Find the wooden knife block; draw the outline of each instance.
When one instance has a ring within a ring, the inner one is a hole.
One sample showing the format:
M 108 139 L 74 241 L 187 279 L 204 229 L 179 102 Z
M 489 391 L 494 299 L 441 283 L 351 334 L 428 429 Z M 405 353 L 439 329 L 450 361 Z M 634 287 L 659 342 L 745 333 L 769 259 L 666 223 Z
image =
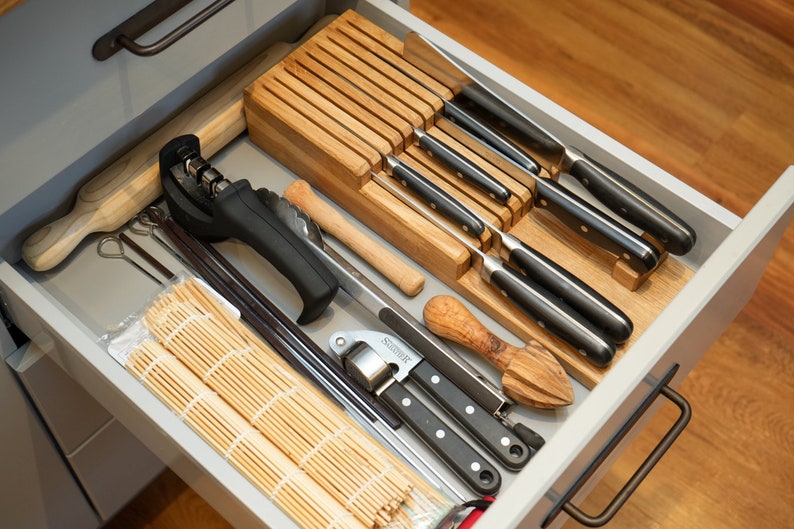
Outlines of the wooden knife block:
M 631 340 L 617 349 L 616 361 L 688 280 L 693 272 L 676 259 L 667 259 L 651 273 L 640 277 L 607 253 L 579 237 L 539 208 L 532 208 L 533 182 L 520 182 L 490 162 L 492 154 L 476 145 L 460 143 L 447 132 L 451 129 L 435 117 L 444 104 L 437 94 L 450 99 L 452 92 L 401 58 L 402 42 L 357 13 L 347 11 L 244 90 L 244 101 L 249 137 L 258 146 L 296 173 L 451 287 L 524 340 L 535 338 L 549 348 L 560 360 L 567 372 L 589 388 L 595 385 L 609 368 L 595 368 L 569 347 L 537 326 L 482 280 L 470 264 L 469 250 L 396 198 L 371 178 L 372 171 L 388 178 L 383 172 L 381 152 L 399 156 L 492 224 L 512 234 L 577 275 L 626 312 L 636 327 Z M 513 195 L 504 207 L 453 174 L 416 146 L 412 127 L 422 128 L 452 145 L 508 187 Z M 384 57 L 423 82 L 432 92 L 383 61 Z M 484 251 L 491 249 L 490 235 L 483 235 L 478 242 Z

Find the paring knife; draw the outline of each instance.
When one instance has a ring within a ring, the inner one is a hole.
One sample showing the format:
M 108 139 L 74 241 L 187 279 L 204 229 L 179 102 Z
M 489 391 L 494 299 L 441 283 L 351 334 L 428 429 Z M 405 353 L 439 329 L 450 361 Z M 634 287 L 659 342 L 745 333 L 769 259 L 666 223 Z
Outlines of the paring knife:
M 503 185 L 466 157 L 461 154 L 441 140 L 421 129 L 413 126 L 414 136 L 416 137 L 418 146 L 434 158 L 451 170 L 459 177 L 470 183 L 485 193 L 500 204 L 505 205 L 511 196 L 511 192 Z
M 696 241 L 696 233 L 686 222 L 644 191 L 613 171 L 598 163 L 576 148 L 568 146 L 471 76 L 462 65 L 443 50 L 418 33 L 411 33 L 405 38 L 403 57 L 410 62 L 449 87 L 456 93 L 455 100 L 468 109 L 475 110 L 481 118 L 510 132 L 510 136 L 520 138 L 544 163 L 546 169 L 567 172 L 581 183 L 597 199 L 613 212 L 653 236 L 669 252 L 676 255 L 683 255 L 692 249 Z M 508 157 L 515 155 L 515 150 L 503 152 Z M 524 155 L 519 155 L 515 162 L 520 163 Z
M 589 321 L 544 287 L 517 272 L 500 260 L 483 252 L 464 237 L 450 228 L 436 217 L 431 210 L 408 195 L 400 188 L 378 174 L 371 173 L 372 179 L 421 215 L 465 246 L 471 254 L 473 268 L 477 270 L 485 282 L 493 286 L 516 307 L 523 312 L 539 326 L 569 345 L 596 366 L 607 366 L 613 359 L 616 349 L 615 342 L 598 329 Z
M 496 163 L 512 175 L 516 175 L 516 168 L 519 172 L 517 180 L 527 186 L 533 185 L 535 192 L 534 205 L 551 213 L 578 235 L 622 260 L 633 270 L 642 275 L 654 270 L 660 261 L 660 254 L 656 247 L 611 217 L 593 206 L 555 180 L 539 176 L 541 166 L 532 156 L 479 117 L 455 101 L 447 100 L 405 69 L 388 58 L 375 54 L 383 62 L 443 101 L 443 114 L 436 114 L 437 124 L 450 135 L 466 144 L 462 137 L 468 138 L 499 155 L 504 163 Z

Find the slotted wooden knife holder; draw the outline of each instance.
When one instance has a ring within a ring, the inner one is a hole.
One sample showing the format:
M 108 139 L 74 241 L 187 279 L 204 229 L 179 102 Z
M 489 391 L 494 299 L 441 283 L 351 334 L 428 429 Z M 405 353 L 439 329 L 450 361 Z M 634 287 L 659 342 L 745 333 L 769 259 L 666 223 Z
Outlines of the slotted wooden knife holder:
M 584 240 L 541 209 L 532 207 L 533 182 L 520 182 L 489 161 L 491 154 L 475 145 L 460 143 L 447 133 L 447 124 L 435 117 L 444 105 L 439 97 L 452 98 L 451 91 L 401 58 L 402 42 L 357 13 L 347 11 L 253 83 L 244 92 L 245 112 L 251 141 L 306 180 L 452 288 L 524 340 L 535 338 L 554 352 L 568 372 L 587 387 L 596 385 L 608 368 L 596 368 L 569 347 L 537 326 L 481 279 L 471 265 L 468 249 L 410 208 L 370 178 L 373 171 L 389 179 L 383 172 L 382 154 L 393 154 L 410 164 L 483 218 L 538 250 L 581 278 L 627 313 L 636 327 L 631 339 L 617 349 L 616 362 L 692 275 L 692 271 L 677 259 L 666 259 L 651 273 L 640 277 L 607 253 Z M 508 187 L 513 195 L 503 206 L 450 172 L 416 145 L 412 127 L 419 127 L 446 141 Z M 384 57 L 423 82 L 432 92 L 390 65 Z M 492 242 L 489 233 L 478 240 L 483 251 L 489 251 Z

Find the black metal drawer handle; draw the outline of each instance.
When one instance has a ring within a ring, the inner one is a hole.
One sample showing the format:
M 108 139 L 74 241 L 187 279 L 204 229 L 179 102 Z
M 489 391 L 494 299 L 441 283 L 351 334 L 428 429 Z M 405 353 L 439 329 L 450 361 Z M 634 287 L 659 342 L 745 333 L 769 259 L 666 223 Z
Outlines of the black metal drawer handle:
M 562 511 L 581 524 L 590 527 L 601 527 L 610 521 L 629 498 L 683 431 L 691 418 L 691 406 L 685 398 L 667 385 L 677 370 L 679 365 L 675 365 L 658 383 L 624 425 L 615 437 L 610 440 L 581 476 L 557 502 L 555 507 L 547 517 L 542 526 L 545 527 Z M 603 511 L 595 516 L 587 514 L 570 501 L 573 496 L 609 455 L 637 421 L 656 399 L 659 395 L 663 395 L 678 407 L 680 411 L 679 417 L 654 449 Z
M 169 47 L 234 1 L 235 0 L 217 0 L 199 12 L 156 42 L 149 45 L 142 45 L 134 40 L 147 32 L 190 2 L 192 0 L 156 0 L 97 40 L 92 49 L 92 56 L 99 61 L 104 61 L 122 49 L 126 49 L 137 56 L 151 56 L 161 52 Z

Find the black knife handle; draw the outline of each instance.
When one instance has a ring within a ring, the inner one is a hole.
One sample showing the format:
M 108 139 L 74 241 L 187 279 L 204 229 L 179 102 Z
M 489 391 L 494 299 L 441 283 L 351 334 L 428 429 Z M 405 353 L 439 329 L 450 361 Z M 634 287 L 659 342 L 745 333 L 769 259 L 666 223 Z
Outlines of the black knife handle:
M 656 247 L 632 231 L 588 203 L 554 180 L 539 177 L 536 181 L 536 195 L 534 204 L 548 211 L 584 239 L 613 254 L 628 264 L 630 268 L 642 275 L 656 268 L 661 258 L 660 254 Z
M 406 163 L 390 155 L 387 160 L 391 175 L 403 185 L 415 193 L 433 209 L 437 211 L 458 225 L 465 231 L 475 236 L 481 235 L 485 229 L 484 223 L 467 208 L 420 173 Z
M 545 288 L 588 320 L 608 337 L 617 343 L 623 343 L 628 340 L 633 331 L 633 323 L 627 315 L 611 302 L 576 276 L 555 262 L 511 235 L 505 233 L 502 239 L 502 246 L 506 253 L 509 263 L 533 281 Z
M 502 205 L 506 204 L 511 195 L 510 191 L 505 186 L 467 158 L 439 139 L 424 131 L 416 129 L 416 134 L 419 146 L 434 158 L 451 170 L 455 172 L 458 177 L 470 183 Z
M 688 224 L 655 199 L 630 182 L 610 170 L 584 158 L 579 158 L 571 164 L 569 171 L 592 195 L 620 217 L 630 222 L 651 235 L 670 253 L 676 255 L 686 254 L 694 247 L 696 240 L 696 233 Z
M 453 417 L 506 467 L 513 470 L 518 470 L 524 467 L 530 459 L 530 450 L 514 433 L 478 404 L 427 361 L 422 361 L 410 373 L 410 378 L 420 386 L 446 411 Z
M 449 101 L 444 101 L 444 116 L 473 135 L 492 148 L 524 169 L 535 175 L 540 174 L 540 164 L 522 148 L 487 124 L 482 120 L 459 105 Z
M 392 383 L 380 393 L 380 398 L 396 412 L 403 420 L 439 457 L 459 477 L 479 495 L 495 495 L 501 486 L 501 476 L 497 468 L 475 450 L 417 398 L 399 383 Z
M 608 365 L 614 357 L 616 347 L 614 343 L 588 321 L 538 284 L 524 278 L 518 273 L 505 265 L 492 271 L 489 281 L 495 287 L 517 307 L 542 328 L 571 346 L 593 364 L 600 367 Z

